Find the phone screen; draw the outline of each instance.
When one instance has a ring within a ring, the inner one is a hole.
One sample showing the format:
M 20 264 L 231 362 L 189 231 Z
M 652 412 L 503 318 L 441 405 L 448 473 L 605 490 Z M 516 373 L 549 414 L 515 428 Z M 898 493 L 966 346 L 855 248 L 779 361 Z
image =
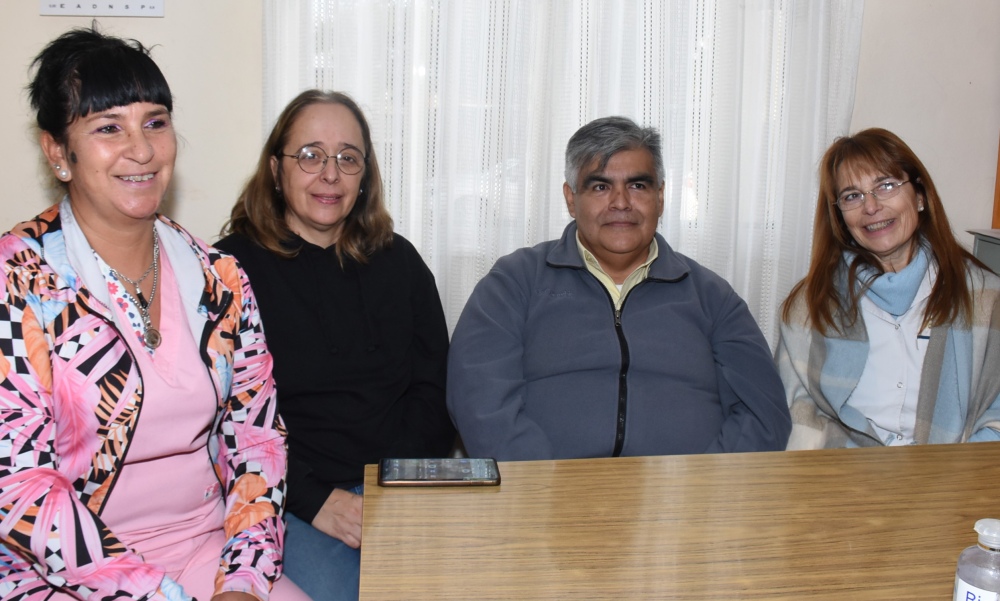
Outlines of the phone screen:
M 417 486 L 452 485 L 497 485 L 501 482 L 496 460 L 489 458 L 431 458 L 429 459 L 384 459 L 380 460 L 378 484 L 384 486 L 401 485 Z

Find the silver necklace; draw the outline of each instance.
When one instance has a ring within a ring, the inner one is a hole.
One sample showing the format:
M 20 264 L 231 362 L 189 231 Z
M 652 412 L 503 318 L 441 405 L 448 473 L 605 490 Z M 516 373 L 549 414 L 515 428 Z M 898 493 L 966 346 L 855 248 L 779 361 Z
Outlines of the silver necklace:
M 133 280 L 122 274 L 113 268 L 109 268 L 113 276 L 132 285 L 136 291 L 136 296 L 132 296 L 126 288 L 122 287 L 122 292 L 128 300 L 138 308 L 143 324 L 143 342 L 149 349 L 155 349 L 162 343 L 162 337 L 158 330 L 153 327 L 149 309 L 155 298 L 158 283 L 159 251 L 159 243 L 158 236 L 154 224 L 153 235 L 153 257 L 151 265 L 138 280 Z M 144 296 L 140 285 L 149 274 L 151 270 L 153 274 L 153 281 L 148 301 Z

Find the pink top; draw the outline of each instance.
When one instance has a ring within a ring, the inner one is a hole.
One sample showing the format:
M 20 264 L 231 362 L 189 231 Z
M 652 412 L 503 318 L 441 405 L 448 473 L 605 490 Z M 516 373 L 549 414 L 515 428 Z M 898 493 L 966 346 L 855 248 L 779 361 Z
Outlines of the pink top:
M 220 543 L 206 544 L 211 536 L 221 534 L 225 509 L 218 480 L 214 471 L 207 446 L 217 409 L 214 389 L 183 311 L 174 273 L 165 253 L 161 253 L 160 318 L 161 346 L 151 353 L 133 336 L 125 336 L 142 374 L 143 390 L 142 413 L 121 474 L 102 514 L 102 519 L 123 542 L 149 562 L 160 565 L 175 579 L 188 567 L 207 563 L 217 569 L 221 552 Z M 128 321 L 118 304 L 112 302 L 124 323 Z

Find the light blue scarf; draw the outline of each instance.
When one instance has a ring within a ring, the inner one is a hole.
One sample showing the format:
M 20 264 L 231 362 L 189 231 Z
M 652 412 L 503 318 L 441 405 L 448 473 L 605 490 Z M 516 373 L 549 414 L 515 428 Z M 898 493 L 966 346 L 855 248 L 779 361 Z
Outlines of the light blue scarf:
M 888 272 L 874 278 L 866 293 L 867 297 L 879 307 L 895 317 L 903 315 L 911 306 L 929 265 L 929 253 L 922 243 L 912 260 L 905 268 L 896 273 Z M 858 284 L 862 285 L 876 274 L 872 267 L 863 267 L 858 270 Z M 853 261 L 855 254 L 848 251 L 843 254 L 848 265 Z

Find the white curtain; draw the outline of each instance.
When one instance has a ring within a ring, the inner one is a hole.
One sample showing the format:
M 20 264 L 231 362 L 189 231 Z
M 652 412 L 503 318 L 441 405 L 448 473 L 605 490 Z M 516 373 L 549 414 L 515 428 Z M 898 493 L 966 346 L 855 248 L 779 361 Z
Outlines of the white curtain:
M 312 87 L 345 91 L 357 100 L 369 119 L 396 229 L 415 244 L 436 276 L 449 324 L 453 327 L 474 285 L 504 253 L 559 236 L 569 219 L 562 195 L 565 144 L 576 128 L 597 117 L 620 113 L 663 134 L 666 174 L 665 211 L 659 227 L 671 246 L 724 276 L 745 299 L 772 346 L 776 340 L 778 304 L 808 267 L 818 159 L 834 137 L 847 133 L 852 110 L 864 0 L 264 0 L 264 127 L 267 132 L 283 106 L 301 90 Z

